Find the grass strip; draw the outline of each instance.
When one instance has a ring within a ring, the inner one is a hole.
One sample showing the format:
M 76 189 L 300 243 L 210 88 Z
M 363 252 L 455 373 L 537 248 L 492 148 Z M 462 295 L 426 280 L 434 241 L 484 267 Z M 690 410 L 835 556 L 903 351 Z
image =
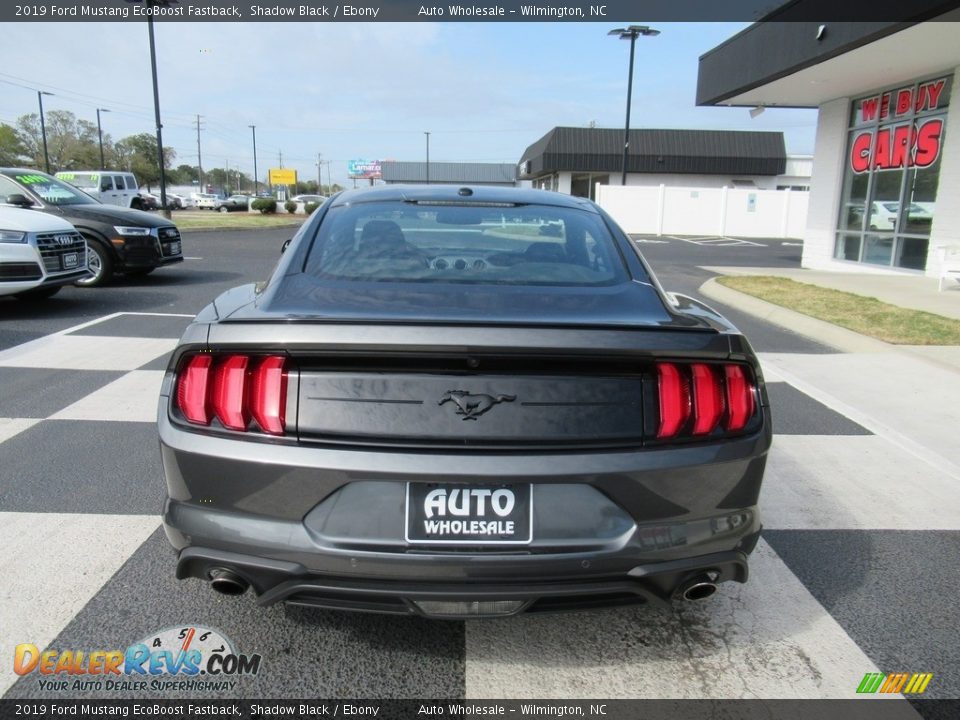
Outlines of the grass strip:
M 307 217 L 303 215 L 292 215 L 288 213 L 266 214 L 242 212 L 224 213 L 199 210 L 188 210 L 184 211 L 175 211 L 172 216 L 173 222 L 182 230 L 208 229 L 213 230 L 248 229 L 284 227 L 298 227 Z
M 829 289 L 775 276 L 724 276 L 716 279 L 720 284 L 769 302 L 892 344 L 915 345 L 960 345 L 960 321 L 927 312 L 899 307 L 882 302 L 875 298 Z

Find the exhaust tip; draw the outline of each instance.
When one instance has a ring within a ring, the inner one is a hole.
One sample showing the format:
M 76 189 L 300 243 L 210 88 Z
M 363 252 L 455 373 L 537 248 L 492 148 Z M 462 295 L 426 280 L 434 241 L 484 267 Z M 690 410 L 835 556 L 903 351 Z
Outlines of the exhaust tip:
M 221 594 L 231 596 L 238 596 L 244 594 L 249 586 L 248 582 L 231 571 L 223 568 L 215 568 L 209 572 L 211 589 Z
M 681 587 L 680 594 L 683 599 L 689 601 L 698 601 L 707 599 L 717 591 L 717 586 L 709 576 L 701 576 L 686 583 Z

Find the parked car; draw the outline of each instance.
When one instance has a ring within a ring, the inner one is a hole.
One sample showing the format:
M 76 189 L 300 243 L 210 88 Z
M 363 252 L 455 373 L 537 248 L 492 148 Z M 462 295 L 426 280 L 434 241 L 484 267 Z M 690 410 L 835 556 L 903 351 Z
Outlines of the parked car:
M 71 185 L 39 171 L 26 169 L 0 168 L 0 203 L 50 214 L 67 220 L 82 234 L 88 245 L 88 266 L 92 273 L 89 277 L 78 280 L 76 285 L 97 286 L 106 283 L 115 272 L 144 276 L 160 266 L 183 261 L 180 233 L 175 224 L 161 216 L 137 210 L 104 204 Z
M 129 172 L 106 170 L 76 170 L 59 172 L 54 176 L 84 191 L 103 203 L 136 209 L 151 209 L 144 206 L 142 195 L 138 190 L 139 186 L 134 174 Z
M 293 201 L 304 204 L 311 203 L 316 203 L 320 204 L 326 201 L 327 197 L 320 195 L 313 195 L 308 194 L 304 195 L 298 195 L 291 198 Z
M 62 285 L 72 283 L 89 275 L 86 243 L 82 235 L 67 221 L 57 217 L 8 206 L 0 206 L 0 295 L 12 295 L 21 299 L 45 299 L 57 293 Z
M 213 210 L 217 209 L 220 199 L 217 195 L 209 193 L 195 193 L 193 197 L 195 205 L 198 209 L 206 209 Z
M 245 195 L 233 195 L 219 202 L 216 209 L 220 212 L 243 211 L 247 211 L 252 198 Z
M 868 225 L 870 230 L 882 230 L 894 231 L 899 213 L 900 202 L 896 201 L 873 201 Z M 907 207 L 907 215 L 903 223 L 908 226 L 920 226 L 920 229 L 903 228 L 908 232 L 921 232 L 928 231 L 933 217 L 931 213 L 918 203 L 910 203 Z
M 161 205 L 159 196 L 143 191 L 140 192 L 141 201 L 141 205 L 140 209 L 150 211 L 159 209 Z
M 340 193 L 302 225 L 267 282 L 230 289 L 199 313 L 172 354 L 161 391 L 158 424 L 168 494 L 163 517 L 168 538 L 178 552 L 176 577 L 201 579 L 223 594 L 239 594 L 252 587 L 262 606 L 284 601 L 315 606 L 451 618 L 706 598 L 724 581 L 746 582 L 748 557 L 762 528 L 757 501 L 771 437 L 770 411 L 760 367 L 747 339 L 716 311 L 694 299 L 664 292 L 637 247 L 604 211 L 588 200 L 544 191 L 489 187 L 383 186 Z
M 178 210 L 183 209 L 186 207 L 183 196 L 172 193 L 166 193 L 168 207 L 173 210 Z

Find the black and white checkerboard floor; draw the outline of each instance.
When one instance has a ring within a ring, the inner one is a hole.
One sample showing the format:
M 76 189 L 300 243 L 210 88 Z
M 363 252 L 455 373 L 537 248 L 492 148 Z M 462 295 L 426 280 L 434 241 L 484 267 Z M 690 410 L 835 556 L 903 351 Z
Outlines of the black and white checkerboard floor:
M 824 368 L 838 368 L 854 383 L 858 367 L 846 355 L 762 355 L 774 407 L 776 436 L 762 498 L 766 534 L 752 559 L 750 583 L 727 586 L 706 603 L 678 605 L 671 611 L 636 609 L 459 623 L 256 607 L 249 596 L 223 599 L 196 581 L 178 582 L 158 516 L 164 492 L 155 429 L 156 400 L 167 356 L 190 318 L 156 314 L 116 314 L 0 352 L 0 629 L 0 690 L 9 698 L 49 696 L 34 676 L 18 678 L 8 661 L 17 643 L 76 649 L 116 649 L 166 627 L 195 623 L 220 629 L 243 651 L 260 653 L 265 661 L 258 677 L 240 679 L 226 697 L 478 697 L 848 698 L 867 672 L 934 672 L 927 696 L 956 697 L 960 691 L 960 653 L 955 642 L 960 613 L 953 597 L 960 546 L 960 479 L 954 457 L 933 453 L 861 409 L 842 388 L 823 381 Z

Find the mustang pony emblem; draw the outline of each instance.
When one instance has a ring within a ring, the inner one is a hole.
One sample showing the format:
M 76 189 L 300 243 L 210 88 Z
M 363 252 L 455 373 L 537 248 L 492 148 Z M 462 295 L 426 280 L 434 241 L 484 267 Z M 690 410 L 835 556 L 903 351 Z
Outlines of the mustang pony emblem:
M 513 402 L 517 397 L 513 395 L 502 395 L 493 396 L 486 394 L 473 394 L 460 390 L 453 390 L 447 392 L 438 403 L 438 406 L 452 400 L 457 406 L 457 414 L 463 416 L 462 420 L 475 420 L 495 405 L 502 402 Z

